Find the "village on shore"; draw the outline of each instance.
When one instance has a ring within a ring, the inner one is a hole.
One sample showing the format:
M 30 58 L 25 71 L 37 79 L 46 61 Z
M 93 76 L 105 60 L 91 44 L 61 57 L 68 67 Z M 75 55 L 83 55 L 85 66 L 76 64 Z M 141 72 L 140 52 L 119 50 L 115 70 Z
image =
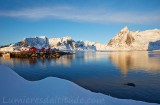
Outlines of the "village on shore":
M 7 47 L 3 48 L 5 49 L 1 48 L 0 55 L 1 56 L 5 58 L 31 58 L 35 57 L 40 58 L 58 58 L 63 55 L 72 54 L 74 54 L 74 52 L 70 50 L 60 51 L 61 50 L 54 48 L 55 49 L 47 48 L 41 47 L 43 48 L 39 49 L 35 47 L 22 47 L 18 48 L 14 47 Z

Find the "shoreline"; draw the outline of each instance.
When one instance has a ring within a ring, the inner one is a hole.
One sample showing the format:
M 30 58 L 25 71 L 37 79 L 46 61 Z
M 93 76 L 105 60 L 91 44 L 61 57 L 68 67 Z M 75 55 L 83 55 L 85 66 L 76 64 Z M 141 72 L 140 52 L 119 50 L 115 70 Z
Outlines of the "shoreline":
M 59 52 L 45 53 L 41 52 L 37 53 L 25 52 L 7 52 L 9 53 L 5 53 L 11 55 L 10 56 L 9 58 L 34 58 L 32 57 L 41 58 L 60 58 L 58 57 L 65 55 L 69 55 L 73 53 L 67 52 Z M 2 56 L 6 54 L 1 52 L 0 51 L 0 56 Z

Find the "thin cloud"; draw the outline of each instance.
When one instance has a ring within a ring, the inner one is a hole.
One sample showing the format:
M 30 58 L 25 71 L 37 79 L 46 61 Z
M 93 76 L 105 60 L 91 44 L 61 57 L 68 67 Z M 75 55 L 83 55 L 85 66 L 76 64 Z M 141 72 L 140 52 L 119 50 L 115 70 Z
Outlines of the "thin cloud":
M 137 24 L 135 23 L 144 24 L 153 24 L 158 23 L 159 25 L 160 19 L 160 11 L 148 12 L 139 12 L 121 11 L 114 11 L 102 9 L 90 9 L 78 8 L 66 6 L 60 7 L 49 7 L 37 8 L 33 8 L 17 10 L 4 11 L 0 11 L 0 16 L 3 17 L 5 16 L 8 17 L 22 18 L 29 19 L 35 19 L 35 20 L 47 18 L 60 19 L 75 21 L 85 22 L 102 23 L 132 23 Z

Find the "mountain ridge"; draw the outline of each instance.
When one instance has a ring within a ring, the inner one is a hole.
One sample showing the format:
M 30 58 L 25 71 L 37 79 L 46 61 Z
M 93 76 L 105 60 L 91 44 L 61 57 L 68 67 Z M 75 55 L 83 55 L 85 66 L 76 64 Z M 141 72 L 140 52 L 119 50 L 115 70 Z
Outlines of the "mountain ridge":
M 18 42 L 11 46 L 15 47 L 16 46 L 25 47 L 32 46 L 37 48 L 40 49 L 44 47 L 45 48 L 55 48 L 61 50 L 67 50 L 86 51 L 95 51 L 99 50 L 102 51 L 106 51 L 125 50 L 160 50 L 160 31 L 159 29 L 155 29 L 142 31 L 130 31 L 126 25 L 125 27 L 120 30 L 109 42 L 110 43 L 102 44 L 97 42 L 83 41 L 82 40 L 78 41 L 73 40 L 70 36 L 68 36 L 60 38 L 47 38 L 46 36 L 42 36 L 29 38 L 24 38 L 22 41 Z
M 160 50 L 160 44 L 156 41 L 159 41 L 160 39 L 160 30 L 156 29 L 151 30 L 139 31 L 131 31 L 127 28 L 129 27 L 124 27 L 116 36 L 112 38 L 108 44 L 108 48 L 112 50 L 151 50 L 151 48 L 156 50 Z M 155 46 L 152 45 L 156 45 L 156 49 Z

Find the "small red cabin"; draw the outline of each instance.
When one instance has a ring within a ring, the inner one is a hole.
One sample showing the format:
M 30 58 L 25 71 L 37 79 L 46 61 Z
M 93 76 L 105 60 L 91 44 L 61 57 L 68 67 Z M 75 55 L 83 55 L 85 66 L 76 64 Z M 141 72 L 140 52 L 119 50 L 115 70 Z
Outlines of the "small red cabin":
M 49 47 L 46 52 L 50 53 L 51 51 L 51 49 Z
M 38 50 L 36 47 L 31 47 L 30 49 L 29 47 L 29 52 L 35 53 L 39 51 Z

